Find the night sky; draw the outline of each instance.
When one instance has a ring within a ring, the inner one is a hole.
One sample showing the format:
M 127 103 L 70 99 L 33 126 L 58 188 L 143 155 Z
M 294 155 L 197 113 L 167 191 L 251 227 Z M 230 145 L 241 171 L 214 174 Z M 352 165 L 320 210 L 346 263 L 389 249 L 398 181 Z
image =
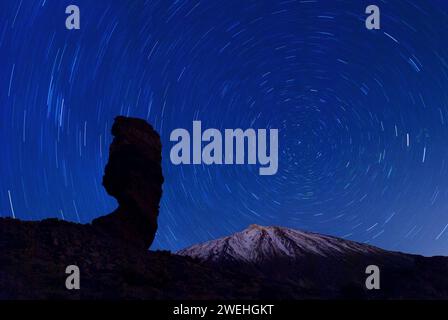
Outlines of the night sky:
M 36 220 L 51 217 L 85 223 L 114 210 L 116 203 L 103 189 L 101 182 L 111 140 L 110 128 L 116 115 L 127 115 L 145 118 L 161 133 L 163 148 L 164 193 L 161 204 L 158 235 L 152 247 L 174 250 L 239 231 L 251 224 L 278 225 L 329 234 L 376 245 L 384 248 L 428 255 L 448 253 L 448 6 L 441 1 L 251 1 L 232 0 L 218 1 L 30 0 L 1 0 L 0 8 L 0 215 L 27 220 Z M 192 129 L 192 120 L 201 120 L 203 128 L 279 128 L 279 169 L 275 176 L 260 176 L 255 165 L 173 165 L 169 159 L 171 131 L 177 128 Z M 379 5 L 381 12 L 381 30 L 365 29 L 365 7 L 370 4 Z M 81 30 L 65 29 L 65 8 L 70 4 L 77 4 L 81 11 Z

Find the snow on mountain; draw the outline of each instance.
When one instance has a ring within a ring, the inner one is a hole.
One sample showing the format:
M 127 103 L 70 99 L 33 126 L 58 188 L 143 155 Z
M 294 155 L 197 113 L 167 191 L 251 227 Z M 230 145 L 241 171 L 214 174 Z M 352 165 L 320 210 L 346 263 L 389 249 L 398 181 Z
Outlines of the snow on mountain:
M 313 233 L 300 231 L 288 228 L 272 226 L 267 227 L 256 225 L 250 225 L 247 229 L 226 237 L 191 246 L 191 247 L 178 251 L 177 254 L 197 258 L 204 261 L 216 262 L 224 260 L 229 261 L 237 261 L 253 263 L 257 263 L 274 258 L 283 257 L 288 257 L 292 259 L 296 259 L 305 256 L 314 255 L 324 257 L 331 257 L 357 254 L 381 254 L 387 252 L 378 248 L 368 245 L 329 236 Z

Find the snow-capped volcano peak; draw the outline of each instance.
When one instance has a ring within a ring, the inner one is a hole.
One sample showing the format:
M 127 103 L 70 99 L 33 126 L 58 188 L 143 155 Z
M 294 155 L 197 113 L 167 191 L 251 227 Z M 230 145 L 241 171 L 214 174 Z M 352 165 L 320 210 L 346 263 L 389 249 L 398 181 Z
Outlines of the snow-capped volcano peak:
M 284 257 L 288 257 L 294 259 L 310 255 L 315 255 L 323 257 L 338 256 L 357 253 L 363 254 L 374 253 L 381 253 L 383 250 L 367 245 L 334 237 L 328 236 L 281 227 L 271 226 L 263 226 L 252 224 L 246 229 L 230 236 L 207 242 L 189 247 L 178 252 L 178 254 L 198 258 L 204 261 L 236 261 L 257 263 L 275 258 Z
M 252 224 L 246 229 L 254 229 L 261 230 L 265 230 L 269 227 L 265 227 L 257 224 Z

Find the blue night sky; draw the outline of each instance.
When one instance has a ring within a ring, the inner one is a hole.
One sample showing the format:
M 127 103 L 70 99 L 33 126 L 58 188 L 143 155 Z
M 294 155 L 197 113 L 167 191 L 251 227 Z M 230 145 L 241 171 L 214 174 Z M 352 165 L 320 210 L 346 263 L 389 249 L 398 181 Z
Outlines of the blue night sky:
M 230 0 L 222 1 L 26 0 L 1 0 L 0 10 L 0 215 L 32 220 L 54 217 L 84 223 L 113 210 L 117 203 L 102 189 L 101 182 L 111 140 L 110 129 L 115 115 L 126 115 L 145 118 L 161 133 L 163 148 L 164 192 L 161 204 L 158 235 L 152 248 L 177 249 L 239 231 L 250 224 L 279 225 L 334 235 L 391 249 L 427 255 L 448 253 L 448 6 L 441 1 L 252 1 Z M 258 166 L 240 165 L 172 165 L 169 158 L 171 131 L 177 128 L 191 129 L 193 120 L 201 120 L 203 128 L 279 128 L 279 169 L 275 176 L 259 176 Z M 77 4 L 81 11 L 81 30 L 70 31 L 65 28 L 65 7 L 70 4 Z M 381 8 L 381 30 L 366 30 L 364 10 L 371 3 Z

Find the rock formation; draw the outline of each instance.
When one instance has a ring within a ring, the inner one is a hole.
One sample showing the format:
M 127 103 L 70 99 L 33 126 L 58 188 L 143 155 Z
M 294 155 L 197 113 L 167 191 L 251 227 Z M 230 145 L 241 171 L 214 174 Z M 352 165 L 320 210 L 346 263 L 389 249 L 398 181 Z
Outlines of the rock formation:
M 93 220 L 92 225 L 113 236 L 139 247 L 148 248 L 152 243 L 156 233 L 160 198 L 161 200 L 163 178 L 161 166 L 161 145 L 160 138 L 156 131 L 144 120 L 133 118 L 117 117 L 112 128 L 114 139 L 110 147 L 109 159 L 103 178 L 103 185 L 108 193 L 117 199 L 119 206 L 113 213 Z

